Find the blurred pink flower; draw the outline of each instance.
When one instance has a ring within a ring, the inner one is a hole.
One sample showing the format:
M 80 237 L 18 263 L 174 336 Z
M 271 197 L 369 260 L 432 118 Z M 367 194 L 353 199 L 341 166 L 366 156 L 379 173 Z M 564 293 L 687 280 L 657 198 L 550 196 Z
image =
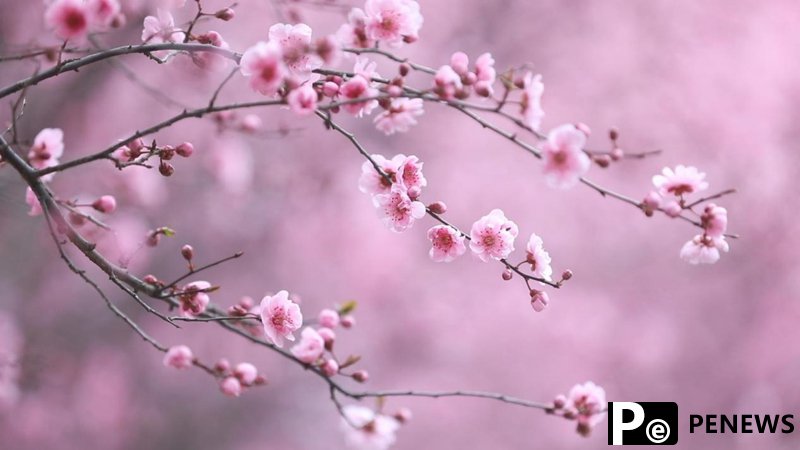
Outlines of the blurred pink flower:
M 85 37 L 89 30 L 89 12 L 85 4 L 80 0 L 55 0 L 48 8 L 45 13 L 45 22 L 48 27 L 53 29 L 56 35 L 62 39 L 81 39 Z
M 429 252 L 430 258 L 436 262 L 449 262 L 466 252 L 465 238 L 462 234 L 450 226 L 442 225 L 438 225 L 429 229 L 427 236 L 432 243 L 432 247 Z
M 469 58 L 467 54 L 461 51 L 457 51 L 451 55 L 450 62 L 450 66 L 454 72 L 463 77 L 469 72 Z
M 37 216 L 42 214 L 43 210 L 41 204 L 33 191 L 30 187 L 26 188 L 25 200 L 30 209 L 28 213 L 29 216 Z
M 381 41 L 392 47 L 397 47 L 406 42 L 412 42 L 418 39 L 419 31 L 423 23 L 423 18 L 420 12 L 419 4 L 412 0 L 367 0 L 365 5 L 366 21 L 366 32 L 370 39 Z
M 318 360 L 324 352 L 325 348 L 325 342 L 324 340 L 317 331 L 310 327 L 307 327 L 302 330 L 300 342 L 291 349 L 291 353 L 299 360 L 307 364 L 310 364 Z
M 31 166 L 38 170 L 58 165 L 59 159 L 63 154 L 64 149 L 63 136 L 63 130 L 56 128 L 44 128 L 34 137 L 34 142 L 28 154 L 28 159 Z M 46 176 L 45 181 L 52 179 L 53 173 Z
M 322 63 L 318 57 L 310 53 L 312 30 L 307 24 L 300 23 L 295 25 L 287 24 L 275 24 L 270 27 L 269 32 L 269 41 L 277 44 L 280 48 L 283 60 L 290 73 L 302 82 L 308 80 L 313 70 L 319 68 Z
M 588 425 L 589 428 L 596 426 L 603 419 L 604 415 L 601 411 L 606 405 L 606 395 L 603 388 L 590 381 L 583 384 L 576 384 L 572 388 L 567 396 L 566 408 L 571 410 L 576 413 L 579 424 Z
M 535 290 L 531 290 L 531 305 L 535 312 L 540 312 L 544 310 L 549 303 L 549 297 L 547 293 L 543 291 Z
M 100 29 L 109 27 L 114 19 L 121 12 L 121 7 L 118 0 L 88 0 L 86 3 L 91 22 L 94 26 Z
M 292 112 L 302 116 L 312 114 L 316 110 L 318 95 L 315 89 L 309 84 L 305 84 L 289 92 L 287 98 L 287 102 Z
M 655 186 L 663 196 L 669 196 L 671 195 L 680 196 L 697 192 L 704 190 L 708 188 L 708 183 L 704 181 L 706 174 L 698 171 L 697 167 L 678 165 L 674 169 L 666 167 L 662 170 L 662 174 L 653 176 L 652 181 Z
M 339 324 L 340 317 L 338 312 L 334 310 L 330 309 L 323 309 L 318 316 L 318 321 L 320 326 L 332 329 L 332 328 L 336 328 Z
M 402 232 L 411 227 L 416 220 L 425 216 L 426 212 L 424 204 L 418 201 L 411 200 L 406 189 L 402 185 L 395 183 L 389 193 L 377 195 L 374 199 L 379 212 L 382 216 L 385 225 L 394 232 Z
M 366 23 L 367 17 L 365 12 L 359 8 L 353 8 L 348 15 L 348 22 L 340 26 L 339 30 L 337 31 L 336 36 L 344 47 L 357 48 L 371 48 L 375 46 L 375 40 L 368 36 L 366 30 Z
M 344 416 L 341 423 L 341 428 L 345 434 L 346 443 L 349 448 L 361 450 L 386 450 L 396 442 L 396 433 L 399 428 L 400 424 L 395 418 L 376 413 L 368 408 L 356 405 L 348 405 L 343 408 Z
M 366 114 L 367 116 L 378 106 L 378 102 L 375 98 L 379 93 L 364 76 L 357 75 L 342 84 L 339 91 L 343 101 L 348 101 L 349 103 L 343 104 L 342 107 L 345 111 L 357 117 L 361 117 Z M 365 99 L 362 101 L 356 101 L 359 99 Z
M 526 247 L 527 253 L 527 262 L 531 264 L 531 270 L 533 275 L 551 282 L 552 276 L 551 257 L 543 247 L 543 240 L 537 235 L 534 232 L 530 237 Z
M 117 204 L 115 197 L 111 195 L 103 195 L 94 202 L 92 203 L 92 207 L 96 210 L 105 214 L 109 214 L 116 210 Z
M 186 317 L 193 317 L 202 314 L 205 310 L 210 300 L 209 295 L 205 292 L 203 290 L 211 288 L 211 284 L 206 281 L 195 281 L 184 286 L 182 290 L 184 293 L 179 296 L 181 313 Z
M 705 207 L 704 212 L 701 217 L 701 221 L 706 235 L 707 235 L 713 238 L 723 237 L 727 229 L 728 218 L 726 208 L 715 205 L 717 204 L 710 203 Z
M 210 52 L 198 52 L 191 54 L 193 62 L 199 67 L 208 70 L 218 70 L 225 67 L 229 60 L 222 55 Z M 221 34 L 215 31 L 209 31 L 197 37 L 198 43 L 207 44 L 224 49 L 230 49 L 229 45 L 223 38 Z
M 260 314 L 265 333 L 268 339 L 278 347 L 283 347 L 284 339 L 291 341 L 295 340 L 293 332 L 297 330 L 302 326 L 303 318 L 299 306 L 288 298 L 288 291 L 282 290 L 272 296 L 265 296 L 261 302 L 261 309 Z
M 523 120 L 527 126 L 534 130 L 538 130 L 541 125 L 541 122 L 545 114 L 541 106 L 541 97 L 543 93 L 544 86 L 541 80 L 541 75 L 534 75 L 529 72 L 524 76 L 521 104 L 521 113 Z
M 697 235 L 683 246 L 680 252 L 680 257 L 691 264 L 712 264 L 718 261 L 720 257 L 720 251 L 729 252 L 729 245 L 723 236 L 719 236 L 713 237 L 705 234 Z
M 227 396 L 234 397 L 240 397 L 242 390 L 242 386 L 240 381 L 236 377 L 230 376 L 223 379 L 220 383 L 220 388 L 221 392 Z
M 167 10 L 157 9 L 157 16 L 146 16 L 143 22 L 142 41 L 146 43 L 154 44 L 170 42 L 178 43 L 184 40 L 185 35 L 180 29 L 175 27 L 174 19 L 171 13 Z
M 258 370 L 252 363 L 243 362 L 238 364 L 234 369 L 233 373 L 240 381 L 242 385 L 248 386 L 253 384 L 256 380 L 258 376 Z
M 390 136 L 396 132 L 407 132 L 410 127 L 417 124 L 415 117 L 423 114 L 423 99 L 418 99 L 398 98 L 391 101 L 390 108 L 384 111 L 375 117 L 374 121 L 377 129 Z
M 494 209 L 488 215 L 484 216 L 473 224 L 470 233 L 470 248 L 475 255 L 485 262 L 493 258 L 499 260 L 507 257 L 514 249 L 514 241 L 518 234 L 518 227 L 514 222 L 507 219 L 501 209 Z
M 545 164 L 544 171 L 547 183 L 552 187 L 562 189 L 571 187 L 577 183 L 582 175 L 588 171 L 591 163 L 590 158 L 583 151 L 586 141 L 586 135 L 571 124 L 566 124 L 551 130 L 546 141 L 542 147 Z
M 189 347 L 185 345 L 176 345 L 178 346 L 173 346 L 168 349 L 164 356 L 163 361 L 164 366 L 179 369 L 185 369 L 190 368 L 193 364 L 194 357 L 193 353 Z
M 479 56 L 476 61 L 476 70 L 477 82 L 475 85 L 476 92 L 480 95 L 487 97 L 492 95 L 493 91 L 493 86 L 496 80 L 496 71 L 494 67 L 495 61 L 490 53 L 487 52 Z
M 434 77 L 434 91 L 441 99 L 448 100 L 453 99 L 456 93 L 462 88 L 462 84 L 461 77 L 448 65 L 442 65 L 437 71 Z
M 332 377 L 336 375 L 339 371 L 339 365 L 336 360 L 332 359 L 328 359 L 321 365 L 320 369 L 324 375 L 328 377 Z
M 252 89 L 264 95 L 275 95 L 283 82 L 284 74 L 284 69 L 280 47 L 275 42 L 258 42 L 257 44 L 247 49 L 242 56 L 240 63 L 240 70 L 243 75 L 249 79 L 249 83 Z

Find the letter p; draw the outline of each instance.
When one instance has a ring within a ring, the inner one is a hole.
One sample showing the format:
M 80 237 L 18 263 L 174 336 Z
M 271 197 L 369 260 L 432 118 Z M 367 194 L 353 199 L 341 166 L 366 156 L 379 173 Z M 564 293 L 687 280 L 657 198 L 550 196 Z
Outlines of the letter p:
M 612 445 L 623 445 L 623 431 L 628 431 L 636 429 L 644 423 L 645 415 L 643 407 L 637 403 L 633 402 L 611 402 L 612 408 Z M 623 422 L 623 410 L 629 410 L 633 412 L 633 420 L 629 422 Z

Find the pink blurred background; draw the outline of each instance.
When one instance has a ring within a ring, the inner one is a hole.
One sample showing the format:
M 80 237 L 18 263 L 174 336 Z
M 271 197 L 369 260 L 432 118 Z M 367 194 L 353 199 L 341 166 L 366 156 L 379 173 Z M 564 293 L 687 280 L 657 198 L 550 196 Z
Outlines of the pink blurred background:
M 584 121 L 594 129 L 591 146 L 606 148 L 605 129 L 618 125 L 623 149 L 665 149 L 663 156 L 590 171 L 590 178 L 639 199 L 650 189 L 650 177 L 666 165 L 691 164 L 707 172 L 712 191 L 735 187 L 741 192 L 720 202 L 729 209 L 730 229 L 742 236 L 716 266 L 693 267 L 678 259 L 679 248 L 696 230 L 663 217 L 649 219 L 635 209 L 580 187 L 562 193 L 545 187 L 537 160 L 454 112 L 429 103 L 420 124 L 404 135 L 385 138 L 366 120 L 339 118 L 376 154 L 412 153 L 425 161 L 426 201 L 445 200 L 450 220 L 464 228 L 493 208 L 502 208 L 526 236 L 533 231 L 541 235 L 558 271 L 571 268 L 576 275 L 540 315 L 533 312 L 520 281 L 502 282 L 499 267 L 467 256 L 451 264 L 435 264 L 427 257 L 426 219 L 404 234 L 392 234 L 377 220 L 369 198 L 356 189 L 362 159 L 341 136 L 325 131 L 316 118 L 298 119 L 286 110 L 258 110 L 267 130 L 294 129 L 287 138 L 218 133 L 210 120 L 187 121 L 156 136 L 161 143 L 194 142 L 197 156 L 178 162 L 172 179 L 135 167 L 122 176 L 104 162 L 61 175 L 52 186 L 63 197 L 91 198 L 108 193 L 118 196 L 121 210 L 109 218 L 119 237 L 105 240 L 107 248 L 135 246 L 148 229 L 167 224 L 179 235 L 137 255 L 132 269 L 170 279 L 181 273 L 180 245 L 191 242 L 203 262 L 245 249 L 246 257 L 201 276 L 223 286 L 211 299 L 222 306 L 284 288 L 301 296 L 306 314 L 351 298 L 359 300 L 356 329 L 340 333 L 339 348 L 363 355 L 361 366 L 372 374 L 366 389 L 488 390 L 546 402 L 587 379 L 604 386 L 610 400 L 679 402 L 681 413 L 800 413 L 798 325 L 800 264 L 796 205 L 800 159 L 797 147 L 800 91 L 800 9 L 794 1 L 523 1 L 420 1 L 425 21 L 420 42 L 400 51 L 421 63 L 439 67 L 458 49 L 474 56 L 491 50 L 501 69 L 530 61 L 545 83 L 545 130 L 566 122 Z M 273 354 L 206 324 L 191 324 L 178 331 L 145 314 L 116 290 L 112 297 L 165 344 L 188 344 L 205 360 L 254 361 L 271 383 L 236 400 L 223 397 L 207 374 L 164 369 L 160 356 L 111 315 L 97 295 L 60 262 L 41 218 L 27 218 L 23 183 L 9 167 L 0 173 L 0 355 L 15 355 L 20 364 L 20 386 L 0 388 L 0 447 L 11 449 L 327 449 L 344 447 L 338 417 L 324 383 Z M 175 114 L 109 65 L 100 64 L 32 89 L 20 128 L 29 141 L 44 126 L 65 130 L 65 160 L 99 150 L 134 130 Z M 606 422 L 588 439 L 576 435 L 573 423 L 520 407 L 472 399 L 391 399 L 387 408 L 410 407 L 415 419 L 399 433 L 396 449 L 431 448 L 596 448 L 606 446 Z M 226 72 L 204 73 L 183 59 L 162 67 L 141 56 L 123 59 L 142 79 L 187 105 L 202 106 Z M 24 0 L 4 0 L 0 26 L 0 48 L 5 55 L 33 43 L 54 43 L 43 30 L 42 7 Z M 238 51 L 262 39 L 278 17 L 269 1 L 243 0 L 234 21 L 211 25 Z M 692 435 L 682 428 L 681 448 L 798 448 L 798 435 Z M 143 1 L 128 2 L 128 27 L 101 39 L 109 44 L 137 42 L 142 17 L 156 8 Z M 296 8 L 318 36 L 334 32 L 344 17 L 339 8 Z M 32 64 L 0 64 L 0 86 L 32 73 Z M 257 99 L 239 76 L 222 95 L 225 101 Z M 209 10 L 227 2 L 203 0 Z

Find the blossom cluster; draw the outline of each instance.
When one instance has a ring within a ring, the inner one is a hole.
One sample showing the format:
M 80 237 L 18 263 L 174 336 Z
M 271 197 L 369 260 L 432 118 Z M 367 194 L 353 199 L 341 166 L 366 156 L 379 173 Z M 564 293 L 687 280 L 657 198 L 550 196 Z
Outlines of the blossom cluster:
M 602 421 L 605 415 L 606 399 L 606 394 L 603 388 L 590 381 L 582 384 L 577 384 L 573 386 L 567 395 L 560 395 L 556 396 L 552 404 L 552 408 L 547 411 L 552 414 L 558 414 L 567 419 L 577 421 L 577 432 L 583 436 L 588 436 L 594 427 Z
M 83 40 L 89 32 L 101 31 L 122 26 L 125 22 L 125 17 L 121 12 L 121 7 L 118 0 L 54 0 L 48 7 L 45 13 L 45 23 L 58 38 L 65 40 Z

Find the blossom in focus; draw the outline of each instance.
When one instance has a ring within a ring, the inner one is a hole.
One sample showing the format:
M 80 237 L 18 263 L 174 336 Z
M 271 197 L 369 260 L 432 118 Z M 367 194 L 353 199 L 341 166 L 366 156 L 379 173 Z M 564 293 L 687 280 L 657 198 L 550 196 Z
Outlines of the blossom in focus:
M 521 113 L 523 120 L 527 126 L 534 130 L 538 130 L 545 114 L 541 106 L 541 97 L 544 90 L 544 86 L 541 80 L 541 75 L 534 75 L 530 72 L 525 75 L 523 82 L 521 105 Z
M 527 253 L 527 261 L 531 266 L 531 271 L 533 275 L 551 282 L 552 276 L 551 257 L 543 247 L 543 240 L 537 234 L 531 234 L 526 247 Z
M 205 310 L 210 300 L 209 296 L 206 290 L 212 287 L 210 283 L 205 281 L 197 281 L 189 283 L 182 289 L 183 293 L 179 297 L 181 313 L 186 317 L 194 317 L 202 314 Z
M 396 433 L 399 428 L 400 424 L 395 418 L 379 414 L 366 407 L 355 405 L 346 405 L 342 410 L 345 417 L 342 418 L 341 426 L 348 448 L 362 450 L 385 450 L 391 447 L 396 441 Z
M 89 31 L 90 19 L 89 11 L 84 3 L 80 0 L 55 0 L 47 9 L 45 13 L 45 22 L 48 27 L 52 29 L 57 36 L 62 39 L 81 39 L 85 37 Z
M 566 124 L 553 129 L 548 135 L 546 142 L 542 145 L 543 157 L 545 162 L 544 172 L 547 183 L 552 187 L 562 189 L 571 187 L 577 183 L 582 175 L 587 172 L 591 164 L 590 159 L 583 150 L 586 142 L 586 135 L 572 124 Z
M 243 55 L 240 62 L 240 70 L 243 75 L 249 79 L 250 88 L 264 95 L 275 95 L 283 82 L 285 70 L 283 65 L 280 47 L 275 42 L 259 42 L 246 50 Z
M 397 132 L 407 132 L 410 127 L 417 124 L 416 117 L 424 114 L 423 105 L 423 99 L 396 98 L 392 100 L 389 108 L 375 117 L 374 121 L 377 129 L 387 135 L 391 135 Z
M 465 237 L 459 232 L 452 227 L 444 225 L 438 225 L 429 229 L 427 236 L 431 242 L 432 246 L 429 252 L 430 258 L 435 262 L 449 262 L 465 253 L 466 249 L 465 241 Z
M 378 105 L 378 101 L 374 98 L 380 93 L 377 89 L 373 87 L 368 79 L 360 75 L 356 75 L 342 84 L 339 91 L 342 97 L 342 102 L 348 102 L 341 105 L 342 109 L 351 114 L 357 117 L 361 117 L 366 114 L 369 115 Z M 362 101 L 357 101 L 360 99 L 365 99 Z
M 691 264 L 712 264 L 718 261 L 720 257 L 720 251 L 729 252 L 729 245 L 723 235 L 713 237 L 706 234 L 702 234 L 696 236 L 685 244 L 680 251 L 680 257 Z
M 300 342 L 295 345 L 291 350 L 291 353 L 299 360 L 307 364 L 310 364 L 318 360 L 323 355 L 325 348 L 325 342 L 322 336 L 314 329 L 310 327 L 307 327 L 302 330 Z
M 518 227 L 514 222 L 507 219 L 501 209 L 494 209 L 488 215 L 484 216 L 473 224 L 470 233 L 470 248 L 475 255 L 485 262 L 491 259 L 499 260 L 507 257 L 514 249 L 513 245 L 518 233 Z
M 190 368 L 193 364 L 194 357 L 190 347 L 183 345 L 178 345 L 169 348 L 165 354 L 163 361 L 164 366 L 179 369 L 185 369 Z
M 294 76 L 298 81 L 303 82 L 309 80 L 313 70 L 319 68 L 322 64 L 322 60 L 311 52 L 311 43 L 312 29 L 306 24 L 300 23 L 295 25 L 287 24 L 275 24 L 269 28 L 269 41 L 277 44 L 280 49 L 283 60 L 290 74 Z
M 583 384 L 576 384 L 570 391 L 567 396 L 566 408 L 575 413 L 579 424 L 578 430 L 584 430 L 581 434 L 586 434 L 603 419 L 605 414 L 601 411 L 606 405 L 606 395 L 603 388 L 590 381 Z
M 293 332 L 299 329 L 302 325 L 303 318 L 299 306 L 288 298 L 288 292 L 283 290 L 272 296 L 265 296 L 262 300 L 260 314 L 266 336 L 278 347 L 282 347 L 285 339 L 291 341 L 295 340 Z
M 663 196 L 681 196 L 698 192 L 708 188 L 708 183 L 704 181 L 706 174 L 698 171 L 697 167 L 678 165 L 674 169 L 666 167 L 662 170 L 662 174 L 653 176 L 652 181 L 655 186 Z
M 394 232 L 401 232 L 411 227 L 416 220 L 425 216 L 426 212 L 424 204 L 418 201 L 412 200 L 409 196 L 407 191 L 402 185 L 395 183 L 392 187 L 390 192 L 386 194 L 380 194 L 375 197 L 376 206 L 383 219 L 385 225 Z
M 386 43 L 391 47 L 397 47 L 406 42 L 413 42 L 417 40 L 420 29 L 423 23 L 423 18 L 421 14 L 419 4 L 412 0 L 367 0 L 365 6 L 365 30 L 369 39 Z

